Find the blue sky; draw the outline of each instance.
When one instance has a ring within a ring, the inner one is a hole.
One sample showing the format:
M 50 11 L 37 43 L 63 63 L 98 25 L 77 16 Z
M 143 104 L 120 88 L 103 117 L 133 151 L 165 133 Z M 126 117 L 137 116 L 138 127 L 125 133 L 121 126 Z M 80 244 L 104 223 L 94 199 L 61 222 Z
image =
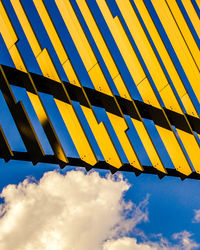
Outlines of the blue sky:
M 200 244 L 199 234 L 200 230 L 200 220 L 197 215 L 195 220 L 195 211 L 200 211 L 200 198 L 199 194 L 200 186 L 200 182 L 196 180 L 186 180 L 182 181 L 178 178 L 166 177 L 161 180 L 156 176 L 141 174 L 138 178 L 132 173 L 123 173 L 123 177 L 130 184 L 130 188 L 123 193 L 121 197 L 125 203 L 129 201 L 137 205 L 144 201 L 148 200 L 142 213 L 146 215 L 148 219 L 141 219 L 135 228 L 134 226 L 125 236 L 135 238 L 140 242 L 145 242 L 153 247 L 152 242 L 160 243 L 164 238 L 168 241 L 168 248 L 178 247 L 176 249 L 192 249 L 194 243 L 194 249 L 200 249 L 194 242 Z M 2 158 L 0 161 L 0 190 L 11 184 L 18 184 L 24 181 L 27 177 L 32 176 L 37 180 L 41 179 L 44 173 L 55 169 L 64 175 L 75 168 L 67 166 L 64 170 L 60 170 L 58 166 L 40 163 L 33 167 L 32 163 L 12 161 L 5 163 Z M 70 36 L 59 14 L 54 2 L 45 0 L 46 5 L 58 31 L 61 35 L 61 38 L 69 56 L 72 61 L 82 83 L 85 86 L 93 88 L 92 83 L 77 52 Z M 106 35 L 105 36 L 122 75 L 134 99 L 142 100 L 139 93 L 136 89 L 135 85 L 119 51 L 112 38 L 108 28 L 100 12 L 96 3 L 92 0 L 87 0 L 92 12 L 96 14 L 98 24 Z M 62 79 L 67 81 L 67 77 L 64 72 L 57 56 L 42 24 L 35 8 L 31 0 L 22 0 L 26 12 L 32 24 L 34 30 L 39 39 L 42 48 L 48 48 L 53 60 Z M 69 133 L 64 125 L 61 117 L 58 113 L 53 98 L 44 94 L 40 94 L 42 99 L 47 108 L 48 113 L 54 125 L 58 135 L 68 156 L 74 157 L 78 157 L 78 155 Z M 19 37 L 18 47 L 29 71 L 40 74 L 41 72 L 15 14 L 9 1 L 3 1 Z M 6 105 L 0 92 L 0 124 L 3 128 L 6 135 L 13 150 L 25 151 L 25 148 Z M 44 148 L 46 153 L 51 154 L 52 151 L 40 124 L 24 90 L 15 87 L 11 87 L 18 101 L 22 100 L 24 104 Z M 164 162 L 167 167 L 173 167 L 170 158 L 164 147 L 152 121 L 145 120 L 145 123 L 154 139 L 155 144 L 159 145 L 159 151 Z M 114 94 L 119 94 L 116 89 L 94 42 L 78 9 L 75 0 L 72 0 L 72 4 L 77 11 L 78 15 L 87 35 L 111 85 Z M 105 112 L 96 108 L 95 111 L 98 119 L 105 122 L 114 139 L 115 145 L 119 152 L 122 159 L 126 162 L 126 157 Z M 5 65 L 14 66 L 3 40 L 0 34 L 0 63 Z M 179 71 L 184 82 L 187 86 L 188 81 L 179 62 L 163 32 L 163 38 Z M 86 123 L 85 119 L 82 114 L 81 121 L 85 124 L 87 132 L 94 147 L 99 159 L 104 159 Z M 137 137 L 138 145 L 137 151 L 141 158 L 143 164 L 148 166 L 149 160 Z M 114 0 L 108 2 L 114 15 L 120 15 Z M 160 25 L 151 5 L 150 1 L 147 1 L 156 25 Z M 171 237 L 178 233 L 187 231 L 192 236 L 184 234 L 180 240 Z M 137 136 L 134 128 L 130 126 L 129 136 L 133 138 Z M 100 170 L 96 170 L 103 179 L 109 171 Z M 79 104 L 74 103 L 77 113 L 81 115 L 81 110 Z M 189 238 L 188 245 L 180 242 L 184 237 Z M 198 44 L 198 39 L 197 35 L 189 23 L 194 36 Z M 192 90 L 188 87 L 189 90 L 193 96 Z M 119 249 L 117 248 L 105 248 L 106 249 Z M 135 49 L 140 57 L 138 52 L 135 44 Z M 1 199 L 2 205 L 5 199 Z M 198 108 L 200 104 L 196 102 Z M 129 213 L 128 218 L 132 216 Z M 146 72 L 148 76 L 148 68 Z

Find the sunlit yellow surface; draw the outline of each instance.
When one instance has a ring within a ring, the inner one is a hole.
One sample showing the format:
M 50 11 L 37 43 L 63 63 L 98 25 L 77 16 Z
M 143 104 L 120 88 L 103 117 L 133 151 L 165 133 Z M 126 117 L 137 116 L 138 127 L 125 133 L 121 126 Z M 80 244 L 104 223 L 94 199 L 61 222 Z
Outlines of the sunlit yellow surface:
M 158 90 L 168 84 L 164 74 L 161 69 L 159 64 L 149 43 L 135 14 L 129 1 L 120 1 L 121 0 L 117 1 L 122 13 L 126 19 L 128 26 L 136 42 L 140 49 L 144 59 L 148 66 L 152 77 L 155 83 Z M 158 126 L 156 126 L 159 134 L 173 162 L 176 169 L 181 172 L 187 175 L 191 173 L 191 169 L 189 164 L 183 151 L 179 144 L 175 134 L 172 129 L 170 130 L 164 129 Z M 161 107 L 153 90 L 150 83 L 147 78 L 146 78 L 136 85 L 144 101 L 145 102 L 161 109 Z M 133 52 L 133 48 L 131 46 L 120 22 L 119 18 L 115 17 L 114 22 L 116 26 L 120 32 L 118 32 L 123 39 L 122 43 L 124 42 L 123 46 Z M 105 1 L 98 0 L 97 2 L 108 25 L 112 25 L 112 17 L 107 5 L 106 5 Z M 175 103 L 176 101 L 171 89 L 165 88 L 169 92 L 164 95 L 167 104 L 169 104 L 167 97 L 170 92 L 173 99 Z M 117 32 L 116 35 L 113 31 L 113 36 L 116 37 L 114 41 L 118 42 L 117 37 Z M 179 162 L 179 158 L 182 158 L 182 165 L 180 166 Z M 138 68 L 143 72 L 141 65 L 138 65 Z M 125 56 L 130 58 L 130 52 Z M 121 53 L 125 53 L 123 49 L 121 49 Z M 177 149 L 180 155 L 177 155 Z M 139 133 L 140 137 L 143 138 L 141 134 Z M 135 31 L 132 31 L 134 27 Z
M 167 80 L 161 68 L 159 63 L 153 50 L 139 21 L 135 13 L 129 0 L 116 0 L 117 3 L 124 18 L 133 38 L 142 56 L 145 63 L 158 90 L 158 91 L 164 87 L 167 83 Z M 115 17 L 115 21 L 120 22 L 119 21 L 118 17 Z
M 155 95 L 155 94 L 152 88 L 148 79 L 146 78 L 138 84 L 137 87 L 142 98 L 144 102 L 158 108 L 160 108 L 160 105 L 156 96 Z
M 197 66 L 200 71 L 200 51 L 197 45 L 189 28 L 180 10 L 176 1 L 172 1 L 168 0 L 166 1 L 173 15 L 173 17 L 175 20 L 180 30 L 182 35 L 186 42 L 189 50 L 191 53 Z M 200 20 L 199 22 L 199 28 L 200 26 Z M 186 0 L 185 2 L 187 2 Z M 190 2 L 189 0 L 188 2 Z M 193 11 L 195 11 L 194 9 Z M 191 4 L 192 6 L 192 3 Z M 193 6 L 192 7 L 193 9 Z
M 132 77 L 144 102 L 164 111 L 157 96 L 159 94 L 166 108 L 184 115 L 185 120 L 188 124 L 191 134 L 176 128 L 176 134 L 166 116 L 166 121 L 171 129 L 166 129 L 156 125 L 155 126 L 176 169 L 187 176 L 192 172 L 191 167 L 179 141 L 179 137 L 196 171 L 200 173 L 200 148 L 197 141 L 171 85 L 167 78 L 154 50 L 129 0 L 115 0 L 118 6 L 134 41 L 138 49 L 158 91 L 156 92 L 147 76 L 143 67 L 132 45 L 125 29 L 119 17 L 113 17 L 105 0 L 96 0 L 97 4 Z M 36 36 L 20 0 L 10 0 L 11 3 L 41 70 L 44 76 L 59 82 L 66 96 L 66 102 L 54 98 L 56 104 L 81 159 L 94 166 L 98 161 L 83 127 L 57 71 L 50 54 L 46 48 L 42 48 Z M 200 100 L 199 84 L 200 80 L 200 51 L 186 22 L 176 2 L 168 0 L 151 0 L 165 30 L 198 100 Z M 113 97 L 113 93 L 106 78 L 105 74 L 97 58 L 70 0 L 54 0 L 71 36 L 95 89 Z M 141 16 L 154 44 L 178 94 L 188 114 L 198 117 L 197 113 L 187 90 L 183 83 L 175 66 L 145 5 L 145 1 L 135 0 L 134 2 Z M 77 4 L 82 14 L 113 81 L 121 97 L 133 101 L 115 60 L 105 41 L 92 13 L 85 0 L 78 0 Z M 79 78 L 63 44 L 45 5 L 42 0 L 33 0 L 34 4 L 56 53 L 71 84 L 81 87 Z M 104 123 L 98 121 L 92 108 L 81 106 L 81 107 L 104 157 L 107 162 L 114 167 L 119 168 L 123 165 L 114 143 Z M 18 38 L 2 2 L 0 0 L 0 32 L 17 69 L 27 72 L 26 66 L 23 60 L 17 45 Z M 106 112 L 127 158 L 130 164 L 139 170 L 143 170 L 141 164 L 126 132 L 129 128 L 119 106 L 118 107 L 122 117 Z M 131 119 L 153 166 L 160 171 L 166 173 L 164 166 L 151 137 L 143 121 Z M 50 122 L 49 118 L 35 87 L 32 81 L 36 93 L 27 93 L 37 115 L 44 129 L 45 122 Z M 183 0 L 182 2 L 198 35 L 200 35 L 200 21 L 190 0 Z M 67 158 L 53 128 L 50 133 L 54 133 L 58 143 L 53 149 L 62 161 L 68 162 Z
M 100 66 L 98 63 L 92 67 L 88 72 L 89 75 L 96 90 L 97 90 L 108 95 L 112 95 L 112 93 L 106 79 L 102 70 L 100 67 Z
M 45 128 L 48 122 L 49 123 L 51 127 L 51 131 L 45 132 L 50 134 L 48 135 L 51 136 L 53 135 L 51 133 L 55 134 L 52 136 L 56 137 L 56 142 L 55 140 L 54 144 L 51 144 L 53 150 L 57 158 L 62 161 L 67 163 L 68 161 L 67 157 L 62 147 L 54 129 L 45 110 L 44 111 L 44 106 L 43 106 L 39 96 L 30 92 L 27 92 L 28 95 L 35 111 L 41 124 L 45 130 Z
M 26 14 L 20 1 L 21 0 L 11 0 L 11 3 L 20 22 L 27 38 L 29 43 L 30 43 L 32 50 L 35 56 L 36 58 L 41 51 L 41 48 L 35 35 L 30 23 Z
M 81 1 L 77 1 L 77 3 L 86 22 L 95 42 L 101 54 L 112 78 L 117 88 L 120 95 L 121 96 L 125 98 L 130 100 L 131 98 L 127 90 L 127 88 L 122 78 L 121 77 L 115 62 L 108 48 L 106 43 L 96 22 L 85 0 L 79 0 Z
M 195 10 L 191 1 L 192 0 L 182 0 L 182 2 L 189 17 L 199 37 L 200 37 L 200 20 Z M 200 4 L 199 0 L 197 0 L 197 3 L 200 9 Z
M 87 4 L 85 0 L 79 0 L 81 1 L 77 1 L 77 3 L 86 22 L 90 31 L 91 32 L 96 43 L 107 66 L 112 77 L 112 78 L 116 77 L 119 73 L 111 54 L 103 38 L 99 29 Z
M 190 98 L 188 94 L 186 93 L 181 99 L 182 102 L 186 110 L 187 114 L 192 115 L 190 116 L 198 117 L 198 115 Z
M 125 122 L 124 119 L 118 116 L 114 115 L 110 113 L 107 113 L 110 120 L 115 131 L 125 153 L 130 164 L 131 165 L 140 170 L 144 170 L 143 169 L 139 160 L 128 137 L 126 134 L 128 127 Z
M 73 70 L 73 66 L 70 61 L 71 60 L 68 60 L 63 64 L 63 68 L 67 75 L 69 82 L 72 84 L 79 86 L 81 85 L 77 76 L 74 69 Z
M 35 3 L 36 8 L 41 19 L 46 30 L 57 54 L 59 59 L 68 78 L 70 83 L 75 84 L 79 84 L 79 81 L 72 65 L 65 49 L 58 34 L 49 14 L 47 10 L 43 1 L 39 0 L 34 0 L 34 5 Z
M 96 118 L 93 113 L 91 109 L 86 107 L 82 106 L 82 109 L 86 118 L 93 133 L 101 151 L 105 159 L 105 161 L 111 165 L 116 168 L 120 168 L 123 164 L 114 145 L 110 136 L 105 126 L 102 122 L 100 123 L 98 123 Z
M 60 60 L 61 64 L 63 64 L 68 58 L 68 57 L 65 50 L 64 49 L 57 32 L 54 26 L 46 8 L 42 0 L 33 0 L 33 1 L 41 19 L 47 32 L 52 43 Z
M 181 99 L 186 110 L 192 110 L 193 114 L 193 115 L 197 117 L 197 113 L 196 112 L 193 104 L 190 97 L 188 95 L 187 100 L 187 102 L 183 96 L 187 95 L 185 87 L 181 80 L 179 75 L 176 69 L 162 40 L 155 26 L 143 1 L 137 0 L 135 2 L 136 6 L 142 17 L 146 27 L 148 30 L 154 43 L 154 44 L 158 51 L 161 58 L 174 85 L 178 94 Z
M 18 41 L 17 35 L 16 34 L 14 30 L 11 22 L 9 18 L 1 1 L 0 2 L 0 22 L 1 26 L 0 27 L 0 31 L 8 49 L 14 44 Z
M 173 18 L 165 1 L 163 0 L 152 0 L 152 2 L 158 15 L 167 34 L 179 59 L 184 70 L 193 89 L 198 99 L 199 101 L 200 99 L 200 93 L 199 89 L 200 75 L 199 71 L 196 65 L 180 32 Z
M 79 154 L 81 159 L 90 164 L 93 165 L 97 163 L 97 159 L 96 158 L 89 142 L 81 124 L 75 111 L 72 107 L 72 105 L 61 101 L 57 99 L 54 99 L 57 106 L 65 124 L 72 138 L 74 144 Z M 60 81 L 59 77 L 53 64 L 47 51 L 48 50 L 43 50 L 37 58 L 39 64 L 43 74 L 45 76 L 56 81 Z M 67 92 L 66 95 L 67 97 Z
M 143 123 L 137 120 L 133 119 L 131 119 L 140 137 L 144 147 L 148 155 L 153 167 L 164 173 L 168 173 L 167 172 L 157 151 L 148 133 L 148 132 L 145 128 Z
M 64 21 L 67 27 L 79 53 L 82 59 L 87 70 L 90 70 L 97 62 L 97 61 L 88 41 L 86 36 L 85 35 L 77 17 L 74 11 L 70 2 L 71 1 L 66 0 L 66 1 L 61 0 L 57 0 L 55 1 L 61 14 Z
M 86 162 L 92 165 L 94 165 L 97 163 L 97 159 L 87 138 L 82 127 L 80 122 L 72 106 L 72 105 L 66 103 L 59 100 L 55 99 L 56 104 L 61 114 L 63 119 L 72 139 L 81 159 Z
M 160 95 L 164 103 L 165 107 L 179 113 L 182 113 L 182 110 L 177 100 L 173 91 L 172 90 L 171 86 L 168 84 L 160 91 Z

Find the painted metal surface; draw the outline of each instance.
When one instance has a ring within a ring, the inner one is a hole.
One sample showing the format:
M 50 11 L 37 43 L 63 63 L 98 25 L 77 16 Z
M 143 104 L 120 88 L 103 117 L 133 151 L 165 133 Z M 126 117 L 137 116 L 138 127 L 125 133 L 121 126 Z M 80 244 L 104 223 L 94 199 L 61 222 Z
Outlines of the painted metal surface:
M 0 89 L 6 102 L 26 148 L 28 154 L 25 158 L 31 160 L 34 164 L 47 158 L 63 167 L 68 164 L 73 162 L 69 152 L 63 147 L 49 114 L 48 108 L 44 103 L 40 93 L 44 93 L 52 97 L 53 102 L 57 109 L 67 130 L 78 155 L 75 161 L 79 161 L 89 169 L 98 165 L 103 160 L 113 172 L 120 169 L 131 169 L 137 173 L 146 171 L 145 165 L 138 150 L 144 150 L 152 167 L 159 176 L 166 175 L 170 172 L 168 165 L 172 164 L 175 172 L 180 176 L 190 177 L 193 173 L 200 174 L 200 107 L 199 103 L 200 95 L 199 89 L 200 77 L 200 42 L 199 38 L 200 22 L 196 9 L 190 1 L 181 1 L 155 0 L 149 1 L 113 0 L 111 5 L 110 1 L 100 0 L 92 1 L 80 0 L 76 1 L 62 0 L 50 1 L 34 0 L 30 4 L 32 8 L 32 12 L 27 8 L 28 4 L 23 0 L 12 0 L 8 1 L 0 1 L 0 34 L 12 61 L 10 66 L 14 66 L 17 70 L 1 65 Z M 17 101 L 11 86 L 17 86 L 25 89 L 31 104 L 38 118 L 54 154 L 52 158 L 45 155 L 41 143 L 22 101 Z M 1 156 L 7 161 L 18 156 L 10 146 L 6 134 L 0 125 Z M 135 131 L 142 145 L 141 149 L 131 136 L 131 128 Z M 31 64 L 28 60 L 29 53 L 37 69 L 31 68 Z M 13 22 L 14 18 L 19 23 Z M 55 16 L 52 11 L 54 7 Z M 76 105 L 80 107 L 79 112 Z

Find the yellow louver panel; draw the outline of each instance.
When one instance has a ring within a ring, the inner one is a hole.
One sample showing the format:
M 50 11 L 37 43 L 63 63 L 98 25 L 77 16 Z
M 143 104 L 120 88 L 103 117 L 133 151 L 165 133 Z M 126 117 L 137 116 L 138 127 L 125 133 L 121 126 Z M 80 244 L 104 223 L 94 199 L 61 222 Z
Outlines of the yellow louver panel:
M 200 93 L 199 89 L 200 77 L 200 21 L 197 8 L 200 7 L 200 1 L 196 0 L 194 5 L 190 0 L 175 1 L 165 0 L 139 1 L 121 0 L 108 1 L 104 0 L 89 1 L 83 0 L 74 1 L 66 0 L 35 0 L 28 2 L 17 0 L 0 0 L 0 45 L 5 54 L 0 55 L 0 89 L 6 104 L 27 152 L 14 151 L 7 137 L 6 126 L 0 126 L 0 156 L 6 160 L 15 159 L 29 160 L 34 164 L 41 162 L 59 164 L 62 168 L 66 165 L 84 166 L 88 170 L 94 167 L 110 168 L 113 173 L 118 170 L 134 171 L 137 175 L 143 173 L 157 174 L 160 178 L 167 175 L 200 179 Z M 29 100 L 38 119 L 36 123 L 32 116 L 33 114 L 25 103 Z M 40 122 L 47 141 L 39 135 L 38 124 Z M 46 154 L 45 144 L 48 142 L 53 154 Z M 55 105 L 55 110 L 48 107 L 48 97 L 52 105 Z M 56 120 L 61 118 L 62 124 L 53 126 Z M 58 131 L 59 127 L 66 126 L 66 131 Z M 19 87 L 24 90 L 18 96 Z M 4 57 L 9 54 L 9 59 Z M 40 93 L 46 93 L 45 97 Z

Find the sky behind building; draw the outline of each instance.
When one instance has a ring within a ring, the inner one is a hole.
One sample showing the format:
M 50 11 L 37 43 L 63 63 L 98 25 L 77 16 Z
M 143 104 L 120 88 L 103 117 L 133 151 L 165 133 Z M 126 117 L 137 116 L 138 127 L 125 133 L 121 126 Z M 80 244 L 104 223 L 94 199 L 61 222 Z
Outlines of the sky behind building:
M 123 173 L 123 181 L 117 174 L 113 178 L 105 176 L 110 172 L 105 170 L 94 170 L 99 173 L 73 172 L 76 168 L 68 166 L 61 170 L 59 166 L 39 163 L 34 167 L 32 163 L 17 161 L 4 162 L 1 158 L 0 163 L 0 188 L 2 195 L 0 213 L 1 234 L 0 249 L 29 249 L 82 249 L 93 249 L 112 250 L 144 249 L 199 249 L 200 216 L 199 181 L 167 177 L 160 180 L 157 176 L 142 174 L 137 177 L 132 173 Z M 200 110 L 198 96 L 199 62 L 199 1 L 158 1 L 125 1 L 128 7 L 130 3 L 140 24 L 135 21 L 135 32 L 130 23 L 124 17 L 132 12 L 125 13 L 123 1 L 98 1 L 88 0 L 86 5 L 93 16 L 107 47 L 116 66 L 113 71 L 109 67 L 87 20 L 82 8 L 84 1 L 66 1 L 74 10 L 92 49 L 88 47 L 86 56 L 73 30 L 73 23 L 77 22 L 70 11 L 66 20 L 70 20 L 70 14 L 73 22 L 65 22 L 63 1 L 43 1 L 62 42 L 66 55 L 55 49 L 55 45 L 44 24 L 40 0 L 3 1 L 4 6 L 19 40 L 14 44 L 20 53 L 27 70 L 32 73 L 49 75 L 43 72 L 41 55 L 48 51 L 60 79 L 71 82 L 63 63 L 70 61 L 82 86 L 98 90 L 91 70 L 95 65 L 99 66 L 114 95 L 122 96 L 125 90 L 119 87 L 115 77 L 121 77 L 124 82 L 132 99 L 146 102 L 161 109 L 165 108 L 199 118 Z M 168 134 L 180 147 L 178 152 L 171 150 L 162 130 L 151 120 L 143 118 L 143 123 L 151 138 L 164 167 L 177 169 L 177 159 L 181 156 L 183 167 L 181 171 L 199 170 L 198 153 L 192 149 L 193 145 L 199 149 L 199 134 L 192 130 L 190 135 L 173 126 Z M 39 93 L 67 157 L 79 157 L 81 149 L 75 145 L 70 129 L 65 127 L 65 122 L 59 112 L 58 102 L 50 95 Z M 8 140 L 12 150 L 26 152 L 25 147 L 1 92 L 0 93 L 0 123 Z M 52 149 L 25 89 L 11 86 L 17 101 L 22 100 L 43 148 L 46 154 L 53 154 Z M 153 158 L 130 117 L 124 116 L 129 128 L 127 134 L 142 165 L 151 165 Z M 93 106 L 94 114 L 99 122 L 104 122 L 122 162 L 128 164 L 129 160 L 112 122 L 111 116 L 103 109 Z M 72 101 L 73 106 L 84 128 L 98 160 L 105 159 L 91 128 L 88 124 L 84 111 L 78 102 Z M 9 49 L 4 38 L 0 34 L 0 64 L 16 67 Z M 26 19 L 19 10 L 21 3 L 37 39 L 37 43 L 32 43 L 35 38 L 22 26 Z M 165 20 L 161 8 L 162 4 L 166 14 L 174 17 Z M 155 73 L 150 61 L 158 67 L 160 75 Z M 149 85 L 153 89 L 152 95 L 144 91 Z M 29 236 L 40 227 L 41 240 L 37 234 Z M 128 46 L 130 41 L 132 48 L 126 51 L 123 49 L 124 43 Z M 83 44 L 87 44 L 80 30 L 79 31 Z M 158 29 L 160 38 L 156 40 L 156 33 L 154 28 Z M 104 92 L 109 91 L 102 84 Z M 26 233 L 26 225 L 31 225 Z M 91 52 L 90 61 L 86 58 Z M 177 19 L 175 13 L 182 16 Z M 138 40 L 142 37 L 144 31 L 144 40 Z M 68 228 L 73 228 L 69 235 Z M 112 73 L 117 69 L 118 75 Z M 151 16 L 149 23 L 147 14 Z M 180 39 L 180 44 L 174 38 Z M 186 68 L 191 62 L 190 69 Z M 73 243 L 77 237 L 77 244 Z M 148 58 L 153 50 L 152 57 Z M 140 32 L 141 37 L 136 36 Z M 181 52 L 180 46 L 185 52 Z M 12 184 L 20 186 L 8 186 Z

